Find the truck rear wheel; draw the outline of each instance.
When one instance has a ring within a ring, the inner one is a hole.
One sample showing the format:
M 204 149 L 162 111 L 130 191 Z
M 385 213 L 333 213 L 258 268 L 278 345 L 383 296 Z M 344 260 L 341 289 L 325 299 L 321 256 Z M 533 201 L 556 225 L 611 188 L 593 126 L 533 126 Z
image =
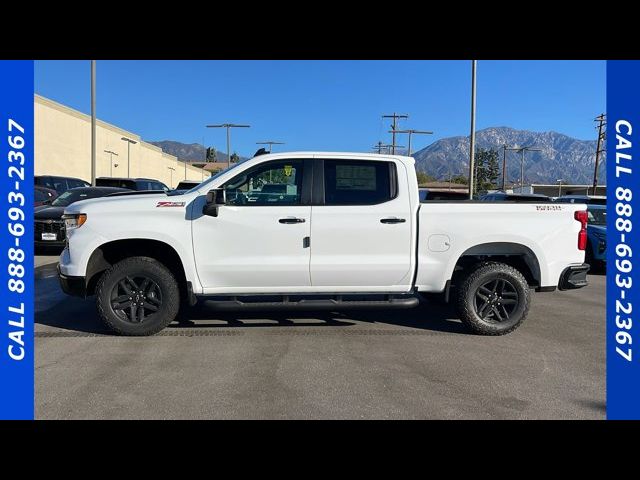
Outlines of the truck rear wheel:
M 463 281 L 457 293 L 457 306 L 462 322 L 475 333 L 485 335 L 502 335 L 512 332 L 526 319 L 530 304 L 530 290 L 527 281 L 519 271 L 508 265 L 497 262 L 483 262 L 476 267 Z
M 116 263 L 102 275 L 96 288 L 97 309 L 102 320 L 110 329 L 119 334 L 134 336 L 143 336 L 152 335 L 162 330 L 174 320 L 179 310 L 180 302 L 178 283 L 170 271 L 161 263 L 149 257 L 131 257 Z

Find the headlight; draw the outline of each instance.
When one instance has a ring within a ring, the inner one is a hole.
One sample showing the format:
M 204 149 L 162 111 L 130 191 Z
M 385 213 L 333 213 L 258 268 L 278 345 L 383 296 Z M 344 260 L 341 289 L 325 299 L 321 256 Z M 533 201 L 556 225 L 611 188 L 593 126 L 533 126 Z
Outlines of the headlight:
M 81 227 L 85 223 L 87 219 L 87 214 L 65 214 L 62 218 L 65 223 L 65 229 L 68 231 L 72 229 Z

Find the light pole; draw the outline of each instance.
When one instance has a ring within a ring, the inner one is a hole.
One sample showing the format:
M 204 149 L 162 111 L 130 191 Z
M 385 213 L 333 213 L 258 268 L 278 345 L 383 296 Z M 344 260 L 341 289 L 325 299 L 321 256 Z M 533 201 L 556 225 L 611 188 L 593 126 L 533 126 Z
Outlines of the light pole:
M 126 137 L 122 137 L 121 140 L 127 142 L 127 178 L 130 178 L 130 146 L 131 144 L 135 144 L 139 143 L 135 141 Z
M 429 135 L 434 133 L 431 131 L 424 131 L 412 129 L 408 129 L 406 130 L 390 130 L 389 133 L 404 133 L 408 134 L 408 145 L 407 156 L 411 156 L 411 144 L 412 134 L 427 134 Z
M 268 152 L 271 153 L 272 151 L 272 146 L 275 145 L 284 145 L 285 143 L 286 142 L 270 141 L 265 141 L 261 142 L 256 142 L 256 144 L 264 145 L 268 145 Z
M 226 123 L 224 124 L 210 125 L 206 125 L 206 128 L 226 128 L 227 150 L 227 168 L 231 167 L 230 166 L 231 149 L 230 134 L 230 128 L 249 128 L 250 125 Z
M 470 142 L 469 165 L 469 199 L 473 199 L 474 170 L 475 152 L 475 135 L 476 113 L 476 80 L 477 60 L 472 60 L 472 75 L 471 106 L 471 123 Z
M 170 187 L 173 188 L 172 179 L 173 171 L 177 170 L 173 167 L 168 166 L 167 168 L 170 170 Z
M 114 154 L 115 155 L 117 156 L 119 155 L 115 152 L 108 150 L 104 150 L 104 152 L 110 154 L 110 176 L 113 177 L 113 162 L 112 158 Z
M 558 184 L 558 197 L 560 197 L 562 195 L 561 190 L 562 184 L 564 181 L 564 179 L 557 179 L 556 181 Z
M 96 170 L 96 161 L 97 163 L 96 154 L 96 64 L 95 60 L 91 60 L 91 184 L 95 186 Z

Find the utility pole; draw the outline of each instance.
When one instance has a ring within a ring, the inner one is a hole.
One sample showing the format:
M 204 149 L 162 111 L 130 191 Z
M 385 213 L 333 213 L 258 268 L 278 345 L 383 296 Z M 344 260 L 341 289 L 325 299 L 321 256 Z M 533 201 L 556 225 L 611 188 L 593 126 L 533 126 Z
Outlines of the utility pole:
M 172 177 L 173 173 L 176 169 L 173 167 L 168 166 L 167 168 L 170 170 L 170 188 L 173 188 Z
M 133 140 L 126 137 L 123 137 L 120 139 L 127 142 L 127 178 L 130 178 L 130 145 L 133 144 L 137 144 L 137 142 Z
M 390 130 L 389 133 L 396 134 L 400 133 L 404 133 L 408 134 L 408 145 L 407 156 L 411 156 L 411 143 L 412 135 L 415 134 L 426 134 L 430 135 L 434 133 L 431 131 L 424 131 L 412 129 L 408 129 L 406 130 Z
M 256 144 L 264 145 L 268 145 L 268 152 L 271 153 L 272 151 L 272 146 L 275 145 L 284 145 L 285 143 L 286 142 L 270 141 L 265 141 L 261 142 L 256 142 Z
M 564 179 L 557 179 L 556 181 L 558 184 L 558 196 L 559 198 L 562 194 L 561 192 L 562 184 L 564 181 Z
M 392 149 L 391 153 L 395 156 L 396 142 L 396 135 L 395 131 L 397 130 L 397 119 L 407 119 L 409 114 L 396 114 L 395 112 L 391 115 L 382 115 L 382 118 L 392 118 L 393 122 L 391 126 L 392 130 Z
M 96 61 L 91 59 L 91 185 L 95 186 L 96 172 L 96 86 Z
M 536 147 L 526 146 L 524 147 L 520 147 L 515 149 L 515 150 L 520 152 L 521 154 L 521 164 L 520 187 L 520 193 L 523 193 L 524 179 L 524 172 L 525 152 L 528 151 L 541 151 L 542 149 Z
M 506 177 L 507 173 L 506 166 L 506 152 L 509 151 L 516 151 L 519 149 L 510 147 L 505 144 L 503 146 L 503 153 L 502 174 L 502 191 L 506 192 Z
M 597 187 L 599 161 L 600 153 L 604 151 L 603 141 L 605 138 L 606 133 L 604 129 L 606 122 L 606 116 L 604 113 L 596 117 L 594 121 L 598 122 L 598 136 L 596 153 L 595 162 L 594 174 L 593 179 L 593 195 L 595 195 Z
M 392 145 L 388 144 L 384 144 L 380 140 L 377 144 L 372 147 L 373 150 L 377 150 L 377 154 L 382 154 L 384 149 L 388 152 Z
M 118 156 L 119 155 L 115 152 L 108 150 L 104 150 L 104 152 L 110 154 L 110 176 L 113 177 L 113 163 L 112 156 L 114 155 Z
M 477 60 L 472 60 L 472 75 L 471 106 L 471 123 L 470 142 L 469 165 L 469 199 L 473 199 L 474 173 L 475 149 L 475 134 L 476 112 L 476 78 Z
M 226 123 L 224 124 L 210 125 L 206 125 L 206 128 L 226 128 L 227 152 L 227 168 L 231 167 L 230 166 L 231 151 L 230 132 L 230 128 L 249 128 L 250 125 Z

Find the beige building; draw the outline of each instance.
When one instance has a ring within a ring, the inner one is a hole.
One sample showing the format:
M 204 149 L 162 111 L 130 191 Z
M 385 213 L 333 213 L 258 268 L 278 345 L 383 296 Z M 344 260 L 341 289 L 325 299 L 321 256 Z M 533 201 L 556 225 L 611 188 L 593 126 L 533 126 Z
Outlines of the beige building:
M 75 177 L 91 181 L 91 117 L 87 115 L 41 96 L 35 95 L 34 107 L 35 123 L 35 175 L 54 175 Z M 97 119 L 96 129 L 97 153 L 96 176 L 133 177 L 143 177 L 157 179 L 171 187 L 175 187 L 179 181 L 186 179 L 199 181 L 209 177 L 209 172 L 178 160 L 178 158 L 163 152 L 161 148 L 145 142 L 138 135 Z M 127 171 L 127 142 L 123 141 L 122 136 L 138 142 L 130 145 L 130 156 L 129 175 Z M 116 152 L 111 163 L 109 154 L 105 150 Z

